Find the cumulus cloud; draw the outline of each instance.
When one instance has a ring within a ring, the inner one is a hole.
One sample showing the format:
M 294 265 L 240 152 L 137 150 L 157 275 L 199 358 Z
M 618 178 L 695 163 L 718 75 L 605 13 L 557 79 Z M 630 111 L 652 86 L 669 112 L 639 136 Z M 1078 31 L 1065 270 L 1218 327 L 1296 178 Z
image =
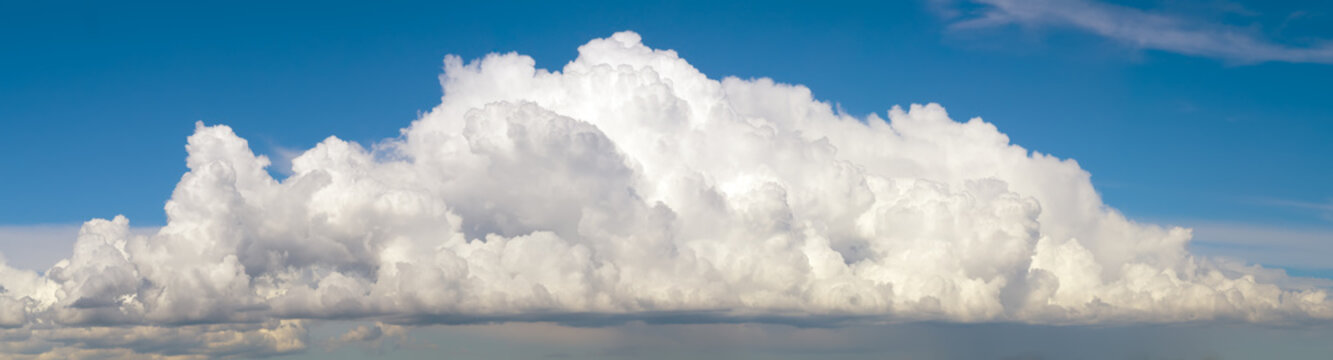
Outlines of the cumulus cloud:
M 413 342 L 407 334 L 407 327 L 403 326 L 387 324 L 381 322 L 369 325 L 360 325 L 348 330 L 338 337 L 330 339 L 326 344 L 327 349 L 334 350 L 350 345 L 360 346 L 366 349 L 384 352 L 395 350 L 401 345 Z
M 1077 162 L 1025 150 L 982 119 L 954 122 L 940 105 L 916 105 L 862 118 L 848 116 L 813 98 L 809 89 L 764 79 L 708 78 L 672 51 L 650 49 L 631 31 L 580 46 L 578 58 L 557 72 L 535 68 L 533 59 L 510 52 L 473 61 L 446 57 L 441 104 L 402 130 L 402 135 L 367 147 L 332 137 L 291 159 L 291 175 L 278 181 L 264 169 L 271 163 L 225 125 L 199 125 L 187 144 L 188 166 L 166 207 L 168 223 L 153 234 L 136 234 L 125 217 L 89 220 L 79 232 L 72 254 L 42 274 L 0 265 L 0 336 L 8 353 L 39 354 L 55 351 L 132 351 L 136 354 L 220 356 L 245 351 L 262 356 L 305 348 L 303 322 L 312 319 L 373 319 L 388 324 L 465 323 L 499 321 L 610 322 L 639 320 L 665 322 L 877 323 L 926 320 L 1066 324 L 1224 320 L 1287 322 L 1333 318 L 1326 291 L 1256 280 L 1257 267 L 1221 266 L 1185 251 L 1191 230 L 1134 223 L 1104 204 Z M 183 349 L 157 345 L 163 329 L 198 335 Z M 372 341 L 385 331 L 380 325 L 350 332 L 341 341 Z
M 1322 40 L 1306 46 L 1296 46 L 1279 43 L 1267 38 L 1253 26 L 1240 27 L 1202 21 L 1169 14 L 1086 0 L 1026 0 L 967 0 L 966 2 L 983 6 L 978 16 L 964 16 L 952 26 L 962 29 L 986 28 L 1014 24 L 1033 26 L 1054 26 L 1082 30 L 1137 48 L 1167 51 L 1188 55 L 1209 57 L 1244 63 L 1253 63 L 1273 61 L 1305 63 L 1333 63 L 1333 42 Z M 955 7 L 954 0 L 932 0 L 931 5 L 940 13 L 949 17 L 961 17 L 964 13 Z M 1224 7 L 1223 11 L 1242 12 L 1246 11 Z
M 0 225 L 0 249 L 5 249 L 5 253 L 0 255 L 4 257 L 0 262 L 19 269 L 36 270 L 45 270 L 61 259 L 69 256 L 69 245 L 79 232 L 81 226 L 72 225 Z M 129 231 L 133 234 L 152 234 L 158 230 L 154 227 L 132 227 Z
M 137 359 L 204 359 L 234 356 L 261 357 L 292 353 L 304 350 L 308 341 L 304 322 L 297 320 L 281 320 L 254 324 L 218 324 L 165 327 L 161 326 L 112 326 L 82 327 L 34 325 L 29 328 L 6 331 L 0 340 L 0 353 L 11 359 L 101 359 L 114 358 Z

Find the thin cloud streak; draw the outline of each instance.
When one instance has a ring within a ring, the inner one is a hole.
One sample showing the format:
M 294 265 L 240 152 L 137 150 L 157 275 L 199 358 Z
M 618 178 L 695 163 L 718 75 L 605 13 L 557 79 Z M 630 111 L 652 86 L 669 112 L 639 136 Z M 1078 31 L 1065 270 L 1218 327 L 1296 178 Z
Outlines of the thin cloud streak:
M 975 0 L 971 3 L 983 5 L 980 15 L 961 19 L 950 26 L 956 30 L 979 29 L 1010 25 L 1077 28 L 1139 49 L 1159 50 L 1187 55 L 1214 58 L 1242 64 L 1250 64 L 1274 61 L 1298 63 L 1333 63 L 1333 42 L 1324 40 L 1307 47 L 1298 47 L 1274 42 L 1252 28 L 1207 22 L 1122 6 L 1089 1 L 1059 1 Z M 946 17 L 961 13 L 956 9 L 936 12 Z M 946 7 L 935 3 L 936 8 Z
M 1262 198 L 1254 198 L 1252 202 L 1259 205 L 1311 211 L 1318 212 L 1325 220 L 1333 221 L 1333 201 L 1325 203 L 1274 198 L 1260 197 Z
M 1197 223 L 1192 225 L 1195 237 L 1195 245 L 1209 249 L 1203 254 L 1233 257 L 1272 266 L 1313 269 L 1322 269 L 1333 268 L 1333 261 L 1326 255 L 1333 252 L 1333 230 L 1319 229 L 1299 229 L 1254 225 L 1217 223 Z

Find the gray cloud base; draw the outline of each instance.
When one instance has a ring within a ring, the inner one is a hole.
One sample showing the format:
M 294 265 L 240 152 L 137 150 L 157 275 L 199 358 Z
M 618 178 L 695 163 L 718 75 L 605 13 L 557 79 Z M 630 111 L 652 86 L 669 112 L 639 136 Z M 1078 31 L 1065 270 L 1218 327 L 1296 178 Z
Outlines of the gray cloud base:
M 559 72 L 539 70 L 526 55 L 494 54 L 466 64 L 457 57 L 446 58 L 442 103 L 393 138 L 368 148 L 332 137 L 292 160 L 292 175 L 280 181 L 267 173 L 268 158 L 255 155 L 227 126 L 199 126 L 187 144 L 189 167 L 166 206 L 168 224 L 153 235 L 133 234 L 125 217 L 91 220 L 81 228 L 73 254 L 43 274 L 1 266 L 0 352 L 56 357 L 99 351 L 184 357 L 283 353 L 306 348 L 304 322 L 314 319 L 371 318 L 398 324 L 459 323 L 495 321 L 619 322 L 635 320 L 700 323 L 749 321 L 813 324 L 931 321 L 1072 324 L 1230 320 L 1261 322 L 1327 321 L 1333 312 L 1324 289 L 1279 286 L 1263 268 L 1218 262 L 1187 253 L 1190 230 L 1135 223 L 1103 204 L 1079 164 L 1013 146 L 994 126 L 979 119 L 954 122 L 938 104 L 891 109 L 887 117 L 853 118 L 813 99 L 808 89 L 767 80 L 709 79 L 671 51 L 649 49 L 635 33 L 624 32 L 580 46 L 580 56 Z M 152 339 L 180 328 L 181 345 L 152 347 Z M 110 336 L 123 342 L 90 341 Z

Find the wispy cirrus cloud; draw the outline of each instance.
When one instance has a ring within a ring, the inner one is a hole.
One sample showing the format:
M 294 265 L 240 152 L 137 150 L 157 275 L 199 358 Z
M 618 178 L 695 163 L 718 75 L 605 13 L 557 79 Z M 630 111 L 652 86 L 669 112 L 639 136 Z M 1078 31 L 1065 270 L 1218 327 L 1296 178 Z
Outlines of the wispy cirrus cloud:
M 1299 228 L 1216 222 L 1189 223 L 1193 230 L 1195 238 L 1190 247 L 1203 255 L 1240 259 L 1283 268 L 1326 271 L 1333 268 L 1333 262 L 1326 254 L 1333 252 L 1333 230 L 1313 227 Z M 1319 281 L 1326 286 L 1333 283 L 1326 281 Z
M 1333 221 L 1333 201 L 1325 202 L 1307 201 L 1263 197 L 1253 199 L 1252 202 L 1256 204 L 1261 205 L 1315 212 L 1326 220 Z
M 1215 58 L 1238 63 L 1286 62 L 1301 63 L 1333 63 L 1333 41 L 1323 40 L 1304 46 L 1280 43 L 1267 37 L 1256 27 L 1230 25 L 1166 13 L 1092 1 L 1075 0 L 1067 1 L 1038 0 L 1032 1 L 1008 0 L 966 0 L 961 2 L 947 1 L 936 1 L 932 3 L 941 15 L 957 20 L 950 26 L 955 29 L 977 29 L 1011 25 L 1071 28 L 1091 33 L 1139 49 L 1159 50 L 1187 55 Z M 963 3 L 980 7 L 967 11 L 961 10 Z M 1235 12 L 1234 9 L 1217 9 L 1226 12 Z

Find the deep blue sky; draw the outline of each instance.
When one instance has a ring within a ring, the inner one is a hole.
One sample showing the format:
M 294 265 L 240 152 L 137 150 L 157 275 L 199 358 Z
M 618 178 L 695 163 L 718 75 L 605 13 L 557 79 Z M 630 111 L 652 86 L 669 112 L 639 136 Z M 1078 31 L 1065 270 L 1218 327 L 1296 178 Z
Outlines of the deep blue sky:
M 392 135 L 438 102 L 441 60 L 447 53 L 474 59 L 490 52 L 515 51 L 533 56 L 541 67 L 558 69 L 576 55 L 576 46 L 619 30 L 637 30 L 649 46 L 673 49 L 710 76 L 766 77 L 810 87 L 818 98 L 837 103 L 852 114 L 881 113 L 895 104 L 939 102 L 958 120 L 981 115 L 1026 148 L 1076 160 L 1090 172 L 1107 202 L 1133 218 L 1167 222 L 1188 220 L 1324 229 L 1333 227 L 1328 208 L 1333 198 L 1333 65 L 1279 62 L 1251 63 L 1144 48 L 1067 27 L 1014 25 L 972 29 L 950 28 L 955 20 L 929 2 L 767 2 L 760 6 L 709 1 L 685 4 L 626 2 L 564 4 L 420 3 L 357 4 L 317 3 L 92 4 L 58 2 L 7 2 L 0 6 L 0 182 L 0 224 L 74 224 L 92 218 L 125 214 L 138 226 L 164 223 L 162 206 L 184 170 L 184 142 L 196 121 L 229 124 L 259 152 L 272 155 L 280 148 L 303 149 L 330 135 L 367 143 Z M 1245 11 L 1194 11 L 1223 2 L 1134 1 L 1122 5 L 1257 30 L 1267 40 L 1299 47 L 1333 37 L 1333 5 L 1310 2 L 1240 4 Z M 976 5 L 944 4 L 965 13 Z

